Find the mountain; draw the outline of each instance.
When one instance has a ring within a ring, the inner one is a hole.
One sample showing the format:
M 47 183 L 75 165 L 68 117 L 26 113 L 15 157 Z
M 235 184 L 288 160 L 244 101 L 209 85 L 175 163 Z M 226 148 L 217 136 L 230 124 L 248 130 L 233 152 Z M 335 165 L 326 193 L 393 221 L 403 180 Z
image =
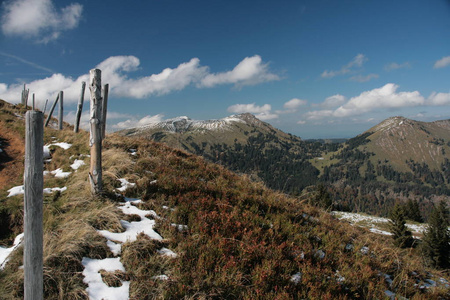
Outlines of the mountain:
M 450 158 L 450 120 L 443 120 L 431 122 L 424 122 L 416 121 L 401 117 L 393 117 L 384 121 L 365 132 L 372 133 L 366 137 L 371 141 L 366 145 L 367 151 L 375 153 L 376 159 L 388 159 L 393 167 L 401 171 L 412 171 L 410 165 L 406 160 L 421 164 L 425 163 L 431 169 L 436 170 L 440 170 L 443 163 Z
M 258 136 L 260 134 L 266 135 L 267 134 L 276 135 L 281 141 L 298 142 L 302 139 L 286 133 L 273 127 L 269 124 L 258 119 L 254 115 L 247 113 L 234 115 L 222 119 L 214 120 L 192 120 L 188 117 L 184 116 L 150 124 L 135 128 L 120 131 L 117 133 L 127 136 L 142 136 L 155 141 L 164 143 L 170 146 L 184 149 L 191 152 L 195 152 L 202 148 L 202 143 L 212 144 L 224 144 L 231 145 L 235 143 L 247 143 L 250 137 Z
M 229 117 L 221 120 L 195 121 L 182 117 L 119 132 L 123 135 L 143 137 L 170 145 L 204 157 L 213 162 L 219 163 L 234 171 L 249 174 L 254 180 L 262 180 L 268 187 L 295 195 L 300 195 L 311 191 L 311 186 L 326 185 L 334 197 L 334 201 L 338 208 L 387 215 L 396 198 L 405 201 L 410 198 L 420 201 L 425 215 L 430 211 L 431 203 L 444 198 L 450 193 L 450 162 L 450 153 L 449 120 L 426 123 L 399 117 L 390 118 L 356 137 L 340 143 L 326 142 L 322 140 L 302 140 L 298 137 L 283 132 L 249 114 L 243 114 Z
M 128 136 L 137 136 L 164 143 L 170 146 L 185 150 L 194 154 L 201 155 L 209 160 L 223 165 L 234 171 L 249 174 L 253 179 L 264 181 L 268 187 L 292 193 L 299 193 L 306 187 L 316 183 L 319 172 L 308 160 L 321 154 L 324 149 L 337 149 L 339 145 L 319 142 L 306 142 L 295 136 L 284 132 L 258 119 L 250 113 L 231 116 L 220 120 L 195 121 L 185 117 L 181 117 L 136 128 L 121 131 L 117 134 Z
M 89 163 L 88 132 L 81 131 L 76 135 L 69 126 L 60 131 L 47 126 L 44 131 L 44 143 L 50 150 L 51 157 L 44 164 L 44 299 L 97 299 L 113 297 L 119 299 L 356 299 L 412 298 L 445 299 L 449 296 L 448 275 L 424 264 L 419 248 L 401 249 L 393 246 L 391 237 L 374 233 L 337 219 L 333 214 L 299 200 L 275 191 L 195 155 L 142 138 L 108 135 L 103 142 L 102 158 L 104 189 L 103 195 L 91 195 L 88 181 Z M 24 169 L 18 164 L 5 186 L 0 186 L 0 266 L 0 299 L 23 299 L 23 250 L 20 238 L 23 231 L 23 196 L 20 192 Z M 0 123 L 11 135 L 0 132 L 3 152 L 10 153 L 11 136 L 24 141 L 24 107 L 4 104 L 0 102 Z

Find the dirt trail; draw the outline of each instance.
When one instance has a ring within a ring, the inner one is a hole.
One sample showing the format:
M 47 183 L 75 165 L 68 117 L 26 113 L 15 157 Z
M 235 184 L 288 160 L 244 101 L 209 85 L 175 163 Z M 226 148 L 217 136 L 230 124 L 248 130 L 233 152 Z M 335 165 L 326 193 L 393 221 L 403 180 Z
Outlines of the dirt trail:
M 2 145 L 1 147 L 8 157 L 6 159 L 4 155 L 0 156 L 0 189 L 10 185 L 13 180 L 14 180 L 23 174 L 24 162 L 24 140 L 19 136 L 15 133 L 9 132 L 7 128 L 3 122 L 0 122 L 0 137 L 2 140 Z

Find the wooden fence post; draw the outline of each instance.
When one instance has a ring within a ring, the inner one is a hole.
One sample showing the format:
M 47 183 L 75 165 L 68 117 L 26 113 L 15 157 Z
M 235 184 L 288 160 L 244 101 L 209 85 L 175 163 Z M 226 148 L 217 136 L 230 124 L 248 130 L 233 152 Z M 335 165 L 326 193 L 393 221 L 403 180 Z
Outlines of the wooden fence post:
M 24 300 L 43 300 L 43 116 L 42 112 L 34 111 L 26 111 L 25 160 L 24 183 L 24 256 Z
M 109 91 L 109 84 L 105 84 L 103 90 L 103 96 L 102 115 L 102 140 L 105 138 L 106 126 L 107 108 L 107 104 Z
M 59 130 L 62 130 L 63 128 L 63 91 L 60 91 L 59 94 L 59 109 L 58 114 L 59 126 Z
M 90 102 L 91 100 L 90 109 L 90 139 L 91 155 L 89 179 L 91 186 L 91 192 L 94 196 L 102 193 L 102 161 L 101 163 L 102 155 L 101 122 L 101 70 L 97 69 L 92 69 L 90 72 Z
M 21 101 L 22 105 L 24 105 L 25 106 L 27 102 L 29 92 L 29 88 L 27 91 L 26 88 L 26 84 L 24 84 L 24 87 L 22 93 L 22 97 Z
M 58 94 L 56 99 L 52 106 L 45 122 L 45 125 L 43 126 L 47 127 L 52 115 L 57 103 L 58 103 L 59 98 L 59 94 Z
M 44 107 L 42 111 L 45 116 L 46 107 L 47 107 L 48 100 L 47 98 L 44 106 Z
M 82 85 L 81 92 L 76 115 L 76 119 L 74 128 L 74 132 L 77 133 L 78 133 L 79 129 L 79 126 L 82 113 L 84 98 L 85 88 L 86 84 L 83 80 Z

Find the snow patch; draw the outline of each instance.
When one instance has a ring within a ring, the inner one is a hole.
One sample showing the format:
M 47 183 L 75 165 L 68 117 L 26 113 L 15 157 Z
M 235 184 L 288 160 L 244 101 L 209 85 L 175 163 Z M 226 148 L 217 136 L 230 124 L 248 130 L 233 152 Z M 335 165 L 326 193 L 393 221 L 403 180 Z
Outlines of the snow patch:
M 56 187 L 54 188 L 46 188 L 42 191 L 47 194 L 48 194 L 59 191 L 59 192 L 63 192 L 67 190 L 67 187 L 61 187 L 63 188 Z
M 87 291 L 91 300 L 121 300 L 129 298 L 129 289 L 130 281 L 121 281 L 122 286 L 118 287 L 108 287 L 103 281 L 99 270 L 104 270 L 108 272 L 113 272 L 117 270 L 121 271 L 125 271 L 125 269 L 119 258 L 92 259 L 83 257 L 82 264 L 84 267 L 83 273 L 84 277 L 83 282 L 88 285 Z
M 73 163 L 69 166 L 74 170 L 78 170 L 81 166 L 85 165 L 85 162 L 82 160 L 75 159 Z
M 302 273 L 300 272 L 297 273 L 291 276 L 290 281 L 294 283 L 295 284 L 301 283 L 300 282 L 302 277 Z
M 51 171 L 49 172 L 57 178 L 66 178 L 72 173 L 70 172 L 65 172 L 60 168 L 57 169 L 53 171 Z
M 119 179 L 118 179 L 121 183 L 121 187 L 119 188 L 117 188 L 117 190 L 123 192 L 127 190 L 128 188 L 133 187 L 137 184 L 133 183 L 131 183 L 126 180 L 127 179 L 121 178 Z
M 58 143 L 54 143 L 46 145 L 46 146 L 50 147 L 51 146 L 57 146 L 64 149 L 65 150 L 69 149 L 69 148 L 73 145 L 65 142 L 56 142 Z
M 20 246 L 23 240 L 24 234 L 25 233 L 20 233 L 22 234 L 17 235 L 15 239 L 12 247 L 8 248 L 2 247 L 0 245 L 0 270 L 3 270 L 5 266 L 9 259 L 8 258 L 11 253 Z
M 22 186 L 17 186 L 12 188 L 8 190 L 9 193 L 7 197 L 10 197 L 22 194 L 24 194 L 24 185 L 20 185 Z

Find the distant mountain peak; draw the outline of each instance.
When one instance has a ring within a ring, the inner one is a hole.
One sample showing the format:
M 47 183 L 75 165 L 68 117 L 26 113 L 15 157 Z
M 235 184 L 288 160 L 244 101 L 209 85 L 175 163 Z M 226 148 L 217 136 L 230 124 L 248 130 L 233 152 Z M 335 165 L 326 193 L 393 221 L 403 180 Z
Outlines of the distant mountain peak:
M 409 124 L 416 121 L 414 121 L 401 116 L 395 116 L 387 119 L 383 121 L 377 125 L 368 130 L 373 132 L 389 130 L 403 125 Z

